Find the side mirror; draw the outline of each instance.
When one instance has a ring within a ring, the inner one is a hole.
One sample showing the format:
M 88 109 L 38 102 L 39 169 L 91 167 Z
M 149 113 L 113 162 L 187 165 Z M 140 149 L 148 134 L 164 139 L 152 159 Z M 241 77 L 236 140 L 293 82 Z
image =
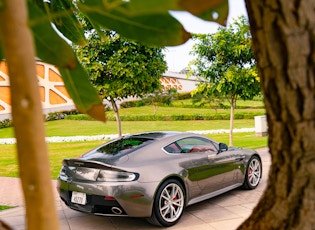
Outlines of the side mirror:
M 219 152 L 227 151 L 228 150 L 228 146 L 224 143 L 219 143 Z

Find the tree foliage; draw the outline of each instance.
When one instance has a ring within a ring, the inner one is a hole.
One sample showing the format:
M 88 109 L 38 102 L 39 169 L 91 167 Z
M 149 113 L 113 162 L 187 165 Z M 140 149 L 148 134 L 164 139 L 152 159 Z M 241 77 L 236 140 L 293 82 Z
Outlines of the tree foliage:
M 81 12 L 87 15 L 95 30 L 100 31 L 102 27 L 122 34 L 129 38 L 158 46 L 177 45 L 185 42 L 190 37 L 183 27 L 168 11 L 173 10 L 181 10 L 188 11 L 204 19 L 217 21 L 222 23 L 226 20 L 228 9 L 227 0 L 211 1 L 201 0 L 200 4 L 194 4 L 189 0 L 178 1 L 174 0 L 153 0 L 149 1 L 139 0 L 128 1 L 118 0 L 113 1 L 95 0 L 90 1 L 78 0 L 0 0 L 0 20 L 5 23 L 0 24 L 0 58 L 7 61 L 10 80 L 10 92 L 12 96 L 12 115 L 17 143 L 17 149 L 20 173 L 26 208 L 27 229 L 36 229 L 55 230 L 59 228 L 49 174 L 49 163 L 42 115 L 42 111 L 35 66 L 35 57 L 54 65 L 59 69 L 67 89 L 71 97 L 80 111 L 85 112 L 97 119 L 105 122 L 104 108 L 97 92 L 89 81 L 87 73 L 79 63 L 69 44 L 59 35 L 62 34 L 73 43 L 80 44 L 85 43 L 84 32 L 77 20 L 76 15 Z
M 154 115 L 156 115 L 158 109 L 158 105 L 164 104 L 165 105 L 171 105 L 173 100 L 174 100 L 174 95 L 177 94 L 177 89 L 173 88 L 165 89 L 166 88 L 161 88 L 147 95 L 146 98 L 150 103 L 149 104 L 153 105 L 154 109 Z
M 77 0 L 73 1 L 69 0 L 52 0 L 48 1 L 38 0 L 25 0 L 27 3 L 27 8 L 29 17 L 28 22 L 34 38 L 34 43 L 36 51 L 36 57 L 47 63 L 57 66 L 63 78 L 66 87 L 71 97 L 79 110 L 86 113 L 99 120 L 103 121 L 105 120 L 103 107 L 97 93 L 90 83 L 86 72 L 78 62 L 70 46 L 60 35 L 61 34 L 73 43 L 82 45 L 86 42 L 84 31 L 76 15 L 81 14 L 87 16 L 96 31 L 101 32 L 101 28 L 114 30 L 118 33 L 131 39 L 137 40 L 149 45 L 153 45 L 162 47 L 166 45 L 178 45 L 183 43 L 189 39 L 190 35 L 183 27 L 169 12 L 169 10 L 186 10 L 206 20 L 213 20 L 223 24 L 227 16 L 227 1 L 208 2 L 205 8 L 196 6 L 189 1 L 185 0 L 180 3 L 176 0 L 162 1 L 155 0 L 147 1 L 140 0 L 126 1 L 117 0 L 111 1 L 95 0 L 91 1 Z M 0 1 L 0 7 L 6 7 L 6 1 Z M 4 53 L 0 47 L 0 59 L 4 59 Z M 219 17 L 214 17 L 212 12 L 216 12 Z
M 159 79 L 165 71 L 167 67 L 162 48 L 150 47 L 137 42 L 126 39 L 113 31 L 101 31 L 103 35 L 101 38 L 95 30 L 86 30 L 87 38 L 87 43 L 83 46 L 75 46 L 77 56 L 84 68 L 88 71 L 91 82 L 96 88 L 102 98 L 108 100 L 111 104 L 116 114 L 118 125 L 118 133 L 121 137 L 121 125 L 116 101 L 130 97 L 141 97 L 154 92 L 162 87 Z
M 136 97 L 140 97 L 152 92 L 161 87 L 159 79 L 166 70 L 166 63 L 161 48 L 153 48 L 124 38 L 113 31 L 104 32 L 107 37 L 100 38 L 97 33 L 90 33 L 88 39 L 88 43 L 84 46 L 76 48 L 76 53 L 83 66 L 88 70 L 91 82 L 98 90 L 103 99 L 109 98 L 114 99 L 123 99 L 131 96 Z
M 169 14 L 169 10 L 184 10 L 206 20 L 216 20 L 222 23 L 226 20 L 228 9 L 228 0 L 206 0 L 193 1 L 189 0 L 134 0 L 130 1 L 118 0 L 110 1 L 106 0 L 76 1 L 76 6 L 69 0 L 0 0 L 0 43 L 0 57 L 8 62 L 12 100 L 12 114 L 17 144 L 20 174 L 26 207 L 27 230 L 37 229 L 54 230 L 58 229 L 58 223 L 49 175 L 49 164 L 37 82 L 35 64 L 35 57 L 57 66 L 60 70 L 68 91 L 80 110 L 87 112 L 100 120 L 104 120 L 103 107 L 94 88 L 90 84 L 86 73 L 67 44 L 51 26 L 55 25 L 72 42 L 83 43 L 82 32 L 74 16 L 79 10 L 89 16 L 94 28 L 99 31 L 101 27 L 114 30 L 129 38 L 159 46 L 176 45 L 186 42 L 189 36 L 182 26 Z M 260 202 L 246 222 L 241 225 L 238 229 L 315 229 L 314 193 L 314 154 L 315 150 L 314 139 L 315 104 L 314 95 L 314 9 L 314 0 L 278 1 L 267 1 L 245 0 L 248 11 L 255 50 L 267 114 L 269 133 L 269 145 L 272 158 L 272 166 L 269 176 L 268 186 Z M 52 4 L 58 4 L 57 8 L 52 9 Z
M 203 94 L 209 97 L 223 97 L 227 99 L 231 106 L 230 145 L 233 145 L 232 136 L 234 111 L 237 99 L 250 100 L 261 92 L 254 54 L 252 49 L 251 36 L 248 23 L 245 17 L 241 16 L 226 28 L 224 27 L 219 28 L 217 32 L 213 34 L 196 34 L 192 36 L 197 42 L 193 47 L 192 53 L 198 57 L 190 63 L 190 69 L 191 73 L 197 76 L 201 77 L 201 83 L 199 84 L 195 93 Z
M 244 16 L 242 16 L 227 28 L 221 26 L 215 34 L 196 34 L 192 37 L 198 42 L 193 47 L 192 53 L 198 57 L 190 63 L 190 70 L 194 75 L 202 77 L 201 90 L 208 90 L 213 94 L 217 93 L 228 98 L 232 105 L 231 96 L 234 95 L 239 98 L 245 100 L 251 99 L 261 91 L 251 42 L 251 37 L 248 24 Z M 202 86 L 206 83 L 207 87 Z

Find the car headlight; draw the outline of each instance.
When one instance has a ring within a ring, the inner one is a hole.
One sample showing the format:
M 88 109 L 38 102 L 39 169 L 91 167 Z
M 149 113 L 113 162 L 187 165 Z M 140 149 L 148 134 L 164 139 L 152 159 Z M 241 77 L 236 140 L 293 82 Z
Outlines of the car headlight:
M 106 170 L 100 170 L 99 174 L 97 178 L 97 181 L 110 182 L 122 182 L 133 181 L 137 179 L 138 177 L 139 176 L 135 173 L 125 172 L 114 171 Z

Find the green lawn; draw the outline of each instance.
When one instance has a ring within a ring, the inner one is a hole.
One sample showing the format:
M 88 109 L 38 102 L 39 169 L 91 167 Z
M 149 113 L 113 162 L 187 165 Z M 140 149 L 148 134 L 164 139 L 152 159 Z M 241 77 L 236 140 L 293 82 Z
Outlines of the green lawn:
M 248 101 L 238 100 L 237 102 L 237 106 L 240 107 L 245 107 L 253 109 L 258 108 L 264 108 L 264 105 L 262 100 L 254 100 Z M 193 106 L 192 101 L 191 99 L 187 99 L 183 100 L 179 100 L 172 102 L 172 105 L 175 107 L 180 107 L 178 106 L 185 107 L 191 107 Z M 227 108 L 231 107 L 230 106 L 228 102 L 224 100 L 223 105 Z M 211 108 L 209 104 L 204 104 L 203 107 L 207 108 Z M 195 106 L 196 107 L 201 103 L 196 103 Z M 213 108 L 216 105 L 212 105 Z M 228 108 L 227 110 L 229 110 Z
M 229 120 L 211 120 L 207 121 L 199 120 L 192 121 L 122 121 L 122 133 L 133 133 L 145 131 L 168 130 L 186 131 L 199 130 L 206 130 L 229 129 Z M 57 121 L 51 121 L 45 123 L 46 131 L 46 136 L 65 136 L 88 135 L 115 134 L 117 133 L 117 126 L 115 121 L 109 121 L 105 123 L 97 121 L 75 120 L 59 120 Z M 239 120 L 234 120 L 234 128 L 255 128 L 254 119 L 243 119 Z M 14 136 L 13 132 L 13 128 L 5 128 L 0 130 L 0 138 L 9 138 Z
M 56 179 L 61 167 L 61 163 L 64 158 L 70 158 L 79 156 L 89 150 L 104 142 L 105 141 L 87 141 L 85 142 L 75 142 L 53 143 L 48 143 L 49 156 L 51 168 L 51 174 L 53 179 Z M 15 145 L 0 145 L 2 152 L 0 156 L 0 176 L 17 177 L 18 175 L 18 165 L 16 157 L 16 152 Z M 235 133 L 233 138 L 234 146 L 239 146 L 239 147 L 255 149 L 265 147 L 267 146 L 267 137 L 256 137 L 254 133 Z M 207 136 L 216 140 L 222 142 L 228 143 L 229 138 L 227 134 L 213 134 Z
M 175 114 L 188 115 L 201 114 L 205 115 L 214 114 L 230 114 L 230 109 L 220 109 L 214 110 L 216 109 L 202 108 L 195 108 L 173 107 L 169 107 L 162 106 L 158 107 L 156 115 L 170 115 Z M 154 114 L 154 110 L 153 106 L 143 106 L 141 107 L 123 108 L 119 110 L 120 115 L 152 115 Z M 265 109 L 257 108 L 258 109 L 253 108 L 251 109 L 236 109 L 235 111 L 236 115 L 237 113 L 252 112 L 256 112 L 265 113 Z M 113 113 L 113 111 L 109 111 L 109 115 Z M 253 105 L 252 104 L 252 103 L 248 105 L 249 106 Z
M 124 134 L 141 132 L 146 131 L 172 130 L 181 131 L 206 130 L 229 129 L 229 120 L 190 120 L 186 121 L 122 121 L 122 131 Z M 75 120 L 58 120 L 58 121 L 45 122 L 46 136 L 75 136 L 79 135 L 86 136 L 108 134 L 117 134 L 117 126 L 115 121 L 109 121 L 105 123 L 97 121 Z M 52 178 L 56 179 L 61 166 L 62 159 L 67 158 L 76 157 L 95 147 L 104 141 L 86 141 L 82 142 L 49 143 L 48 146 Z M 18 165 L 16 157 L 16 152 L 15 145 L 0 145 L 1 150 L 0 159 L 0 176 L 18 177 Z M 241 147 L 254 149 L 266 147 L 268 139 L 267 137 L 256 137 L 254 133 L 234 133 L 233 138 L 233 145 Z M 209 109 L 205 109 L 165 107 L 159 107 L 158 114 L 194 114 L 198 113 L 202 114 L 216 111 Z M 153 113 L 153 107 L 138 107 L 120 110 L 120 114 L 148 114 Z M 254 119 L 234 120 L 234 128 L 255 128 Z M 229 134 L 212 134 L 207 136 L 220 142 L 229 143 Z M 0 138 L 7 138 L 14 137 L 13 128 L 0 129 Z M 242 109 L 242 111 L 251 112 L 258 111 L 255 109 Z M 254 107 L 256 101 L 248 105 Z M 221 110 L 226 113 L 229 113 L 229 110 Z M 259 107 L 261 102 L 257 102 Z M 263 109 L 258 109 L 262 111 Z

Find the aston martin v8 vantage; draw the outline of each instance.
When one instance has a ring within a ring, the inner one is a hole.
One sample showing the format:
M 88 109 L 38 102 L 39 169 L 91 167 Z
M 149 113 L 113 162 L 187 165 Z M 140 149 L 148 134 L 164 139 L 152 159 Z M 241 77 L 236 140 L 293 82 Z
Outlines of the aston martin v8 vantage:
M 225 144 L 194 133 L 164 131 L 166 132 L 148 132 L 124 136 L 101 145 L 77 158 L 63 160 L 63 165 L 58 178 L 58 190 L 61 198 L 70 209 L 97 215 L 138 217 L 145 218 L 152 224 L 169 227 L 177 223 L 182 215 L 185 207 L 223 193 L 238 187 L 242 187 L 246 189 L 253 189 L 257 187 L 262 175 L 262 160 L 256 151 L 233 147 L 229 147 Z

